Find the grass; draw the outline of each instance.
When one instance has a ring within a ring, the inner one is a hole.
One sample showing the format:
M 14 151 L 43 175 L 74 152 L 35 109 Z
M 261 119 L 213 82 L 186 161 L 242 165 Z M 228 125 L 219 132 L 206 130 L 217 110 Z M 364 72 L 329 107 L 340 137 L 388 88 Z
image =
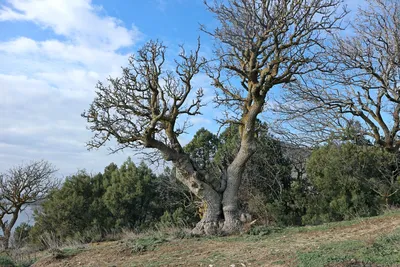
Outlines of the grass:
M 147 236 L 149 237 L 144 237 L 131 240 L 128 241 L 127 244 L 133 254 L 146 252 L 147 251 L 151 251 L 155 250 L 158 246 L 166 242 L 168 242 L 168 240 L 161 236 Z
M 49 251 L 54 259 L 63 259 L 75 256 L 86 250 L 84 247 L 79 246 L 77 247 L 69 247 L 61 249 L 52 249 Z
M 5 255 L 0 255 L 0 267 L 27 267 L 31 266 L 34 262 L 34 260 L 18 261 L 16 261 L 10 257 Z
M 394 233 L 378 238 L 371 245 L 364 241 L 345 241 L 326 244 L 319 247 L 318 249 L 307 252 L 298 252 L 297 254 L 299 267 L 325 266 L 330 264 L 348 262 L 367 264 L 377 264 L 387 266 L 397 265 L 400 264 L 400 227 Z
M 376 217 L 363 218 L 350 221 L 324 224 L 319 226 L 297 227 L 286 228 L 257 226 L 251 229 L 248 233 L 234 236 L 198 237 L 189 237 L 186 230 L 178 229 L 165 229 L 143 233 L 132 233 L 120 241 L 100 243 L 87 246 L 85 253 L 70 252 L 76 256 L 61 259 L 63 265 L 77 266 L 77 264 L 95 266 L 159 266 L 251 266 L 355 266 L 400 266 L 400 211 Z M 53 266 L 50 261 L 38 266 Z M 92 265 L 102 261 L 104 265 Z M 53 262 L 60 264 L 59 260 Z

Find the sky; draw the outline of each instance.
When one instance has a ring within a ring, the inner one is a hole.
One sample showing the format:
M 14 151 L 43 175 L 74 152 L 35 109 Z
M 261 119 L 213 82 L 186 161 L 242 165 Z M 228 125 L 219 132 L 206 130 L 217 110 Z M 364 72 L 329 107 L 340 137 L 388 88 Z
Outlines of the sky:
M 129 156 L 139 160 L 131 150 L 111 155 L 107 149 L 88 151 L 85 145 L 92 135 L 86 128 L 86 121 L 80 115 L 90 104 L 94 97 L 96 81 L 104 81 L 109 76 L 120 76 L 121 67 L 127 64 L 128 56 L 150 39 L 159 39 L 167 45 L 170 54 L 178 54 L 178 43 L 190 48 L 195 45 L 200 34 L 205 40 L 207 37 L 199 31 L 199 23 L 209 24 L 212 18 L 206 11 L 201 0 L 147 0 L 143 1 L 69 0 L 0 0 L 0 173 L 17 164 L 43 159 L 52 163 L 59 169 L 58 176 L 64 177 L 82 169 L 95 173 L 103 170 L 105 166 L 112 162 L 120 164 Z M 212 124 L 212 119 L 205 117 L 192 120 L 193 129 Z M 205 76 L 198 76 L 196 86 L 208 87 Z M 201 49 L 203 53 L 210 49 L 205 46 Z M 190 140 L 184 137 L 182 143 Z
M 120 76 L 121 67 L 127 64 L 128 56 L 150 39 L 159 39 L 166 44 L 171 55 L 177 55 L 179 43 L 193 49 L 200 35 L 202 43 L 202 54 L 207 56 L 211 53 L 212 45 L 210 38 L 199 30 L 200 23 L 212 28 L 216 26 L 216 21 L 206 10 L 202 0 L 41 0 L 0 0 L 0 173 L 16 165 L 42 159 L 47 160 L 56 166 L 59 178 L 63 178 L 85 168 L 90 173 L 100 172 L 111 162 L 121 164 L 129 155 L 139 162 L 139 157 L 135 156 L 133 151 L 126 151 L 113 155 L 106 149 L 88 151 L 85 145 L 93 135 L 86 127 L 86 121 L 80 115 L 92 102 L 97 81 L 105 81 L 108 76 Z M 202 126 L 213 130 L 217 128 L 213 119 L 216 113 L 211 104 L 203 110 L 203 116 L 191 119 L 193 126 L 189 134 L 180 140 L 186 144 L 194 132 Z M 211 97 L 213 91 L 205 75 L 199 75 L 195 81 L 195 86 L 204 88 L 207 96 Z M 349 8 L 353 9 L 363 1 L 349 1 Z

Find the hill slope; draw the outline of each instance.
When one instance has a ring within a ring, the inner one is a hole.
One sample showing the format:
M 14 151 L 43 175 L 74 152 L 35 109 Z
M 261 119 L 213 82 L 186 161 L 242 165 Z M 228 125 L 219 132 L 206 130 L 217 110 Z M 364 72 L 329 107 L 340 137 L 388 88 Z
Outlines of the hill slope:
M 251 231 L 252 235 L 244 235 L 229 237 L 175 239 L 162 237 L 159 234 L 138 239 L 110 242 L 91 244 L 81 249 L 64 251 L 62 257 L 47 256 L 38 261 L 34 266 L 38 267 L 47 266 L 108 266 L 250 266 L 400 266 L 400 213 L 397 212 L 378 217 L 364 219 L 348 222 L 334 223 L 311 227 L 304 227 L 281 229 L 256 228 Z

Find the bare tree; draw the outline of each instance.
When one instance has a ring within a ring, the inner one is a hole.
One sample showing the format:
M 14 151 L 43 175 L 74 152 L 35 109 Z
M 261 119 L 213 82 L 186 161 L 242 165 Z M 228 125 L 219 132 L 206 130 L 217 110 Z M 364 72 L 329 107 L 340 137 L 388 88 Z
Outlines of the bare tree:
M 400 147 L 399 133 L 400 129 L 400 92 L 399 88 L 400 76 L 400 2 L 396 0 L 368 0 L 368 6 L 358 11 L 355 21 L 351 26 L 353 33 L 350 37 L 337 36 L 328 52 L 320 57 L 329 65 L 328 71 L 324 72 L 314 73 L 300 80 L 288 92 L 280 108 L 288 115 L 285 119 L 295 119 L 290 126 L 296 128 L 310 137 L 317 132 L 320 136 L 315 140 L 323 140 L 333 133 L 344 130 L 348 124 L 358 120 L 366 130 L 364 134 L 370 137 L 379 146 L 391 151 L 398 151 Z
M 12 229 L 16 222 L 20 213 L 29 205 L 44 199 L 50 191 L 58 186 L 58 181 L 54 179 L 53 175 L 57 170 L 49 163 L 45 161 L 36 161 L 31 163 L 14 167 L 10 169 L 6 173 L 0 174 L 0 225 L 3 235 L 4 236 L 0 236 L 0 240 L 4 249 L 8 248 Z
M 213 85 L 218 89 L 216 99 L 216 103 L 226 108 L 227 118 L 220 123 L 239 123 L 240 138 L 240 148 L 236 156 L 229 166 L 227 172 L 227 185 L 223 195 L 223 212 L 225 220 L 224 230 L 229 232 L 237 228 L 238 206 L 237 196 L 243 173 L 246 164 L 255 151 L 256 121 L 257 117 L 263 110 L 267 94 L 273 87 L 288 84 L 294 81 L 296 76 L 305 74 L 324 67 L 324 62 L 319 61 L 319 55 L 323 50 L 327 34 L 335 30 L 339 29 L 341 20 L 346 13 L 345 8 L 342 12 L 338 12 L 341 2 L 337 0 L 302 0 L 298 1 L 282 0 L 230 0 L 226 4 L 222 1 L 216 1 L 207 7 L 214 14 L 220 23 L 219 27 L 213 31 L 204 30 L 216 39 L 217 47 L 215 53 L 219 59 L 219 64 L 214 68 L 210 68 L 208 72 L 213 81 Z
M 187 186 L 193 193 L 207 204 L 207 209 L 203 217 L 194 230 L 195 233 L 215 234 L 220 229 L 220 221 L 223 220 L 222 231 L 226 233 L 237 232 L 241 226 L 238 203 L 238 191 L 246 164 L 255 151 L 256 118 L 263 110 L 267 93 L 274 86 L 292 82 L 295 76 L 310 72 L 323 66 L 317 60 L 324 43 L 327 33 L 338 28 L 338 23 L 346 12 L 337 13 L 341 0 L 298 0 L 294 1 L 282 0 L 248 0 L 232 1 L 217 1 L 212 4 L 207 4 L 209 11 L 215 14 L 221 26 L 212 31 L 205 30 L 216 39 L 218 48 L 216 52 L 218 65 L 207 64 L 207 68 L 217 92 L 216 103 L 227 108 L 228 119 L 220 121 L 224 123 L 233 122 L 240 125 L 240 147 L 237 154 L 225 170 L 221 170 L 220 175 L 211 175 L 201 170 L 182 148 L 177 137 L 184 132 L 184 123 L 181 128 L 177 126 L 178 118 L 200 114 L 202 90 L 198 90 L 193 98 L 192 79 L 207 63 L 199 58 L 199 47 L 191 54 L 181 53 L 174 72 L 164 70 L 165 54 L 165 47 L 158 42 L 147 43 L 135 56 L 130 57 L 130 66 L 123 69 L 123 76 L 119 78 L 109 78 L 109 85 L 98 84 L 97 96 L 88 110 L 81 114 L 87 119 L 94 136 L 88 145 L 92 148 L 102 147 L 113 136 L 119 144 L 112 151 L 127 148 L 153 148 L 160 152 L 166 161 L 171 161 L 177 170 L 177 178 Z

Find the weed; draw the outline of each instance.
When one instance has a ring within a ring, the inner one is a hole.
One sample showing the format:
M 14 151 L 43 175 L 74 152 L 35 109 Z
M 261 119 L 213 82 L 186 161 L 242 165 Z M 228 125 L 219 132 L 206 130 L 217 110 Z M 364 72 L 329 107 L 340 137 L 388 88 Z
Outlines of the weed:
M 400 228 L 398 230 L 391 234 L 377 239 L 372 245 L 364 248 L 362 252 L 362 260 L 370 263 L 391 264 L 396 264 L 400 263 Z
M 14 262 L 10 257 L 2 255 L 0 255 L 0 267 L 14 267 L 16 266 Z
M 75 247 L 77 248 L 72 248 L 56 249 L 52 249 L 49 251 L 54 259 L 62 259 L 75 256 L 85 250 L 85 248 L 81 247 Z
M 247 234 L 250 235 L 264 236 L 269 235 L 273 233 L 279 233 L 283 231 L 283 229 L 279 227 L 267 226 L 255 226 L 249 230 Z
M 163 243 L 168 242 L 166 241 L 168 240 L 163 237 L 157 236 L 151 236 L 147 237 L 144 237 L 133 240 L 132 240 L 126 244 L 131 248 L 131 252 L 135 254 L 144 252 L 148 251 L 152 251 L 158 246 Z
M 0 255 L 0 267 L 28 267 L 32 265 L 35 261 L 33 260 L 34 259 L 17 261 L 8 256 L 2 255 Z

